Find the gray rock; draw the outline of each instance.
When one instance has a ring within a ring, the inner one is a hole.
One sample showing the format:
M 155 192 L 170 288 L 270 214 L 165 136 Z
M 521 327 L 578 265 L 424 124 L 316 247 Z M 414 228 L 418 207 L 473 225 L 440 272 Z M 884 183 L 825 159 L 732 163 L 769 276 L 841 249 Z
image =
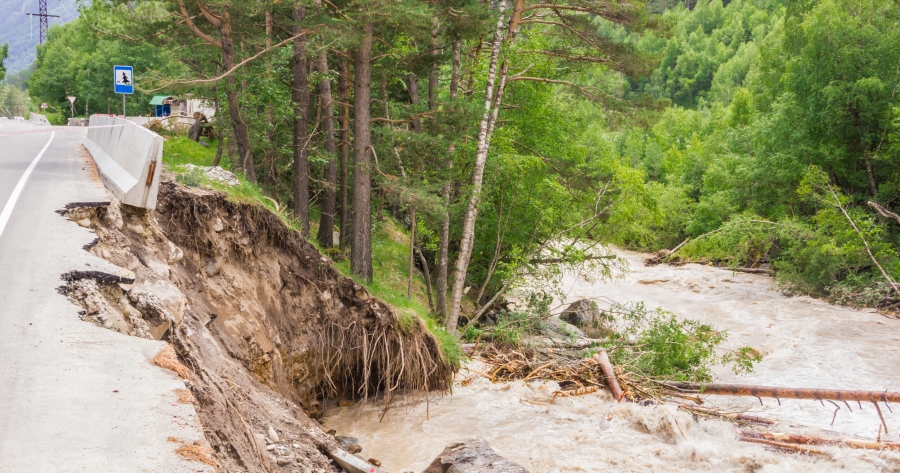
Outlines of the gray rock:
M 344 450 L 350 451 L 350 446 L 359 446 L 359 440 L 356 438 L 345 436 L 335 436 L 335 438 L 339 443 Z M 353 453 L 355 452 L 350 452 Z
M 222 256 L 218 256 L 215 260 L 209 260 L 207 264 L 206 270 L 208 277 L 214 277 L 221 269 L 225 262 L 224 258 Z
M 210 146 L 209 143 L 202 139 L 198 139 L 198 141 L 197 141 L 201 146 L 209 148 L 208 147 Z
M 559 338 L 560 335 L 564 338 L 584 338 L 585 335 L 579 328 L 556 317 L 550 317 L 545 321 L 546 327 L 543 331 L 545 336 L 552 338 Z
M 561 320 L 573 325 L 586 332 L 593 338 L 601 338 L 606 336 L 613 332 L 612 325 L 612 321 L 599 309 L 594 302 L 586 299 L 581 299 L 570 304 L 560 316 Z
M 584 324 L 600 317 L 601 316 L 600 311 L 596 308 L 596 304 L 586 299 L 582 299 L 571 303 L 560 316 L 560 319 L 573 325 L 581 327 Z
M 277 443 L 281 440 L 280 439 L 277 433 L 274 428 L 270 425 L 268 428 L 267 436 L 273 443 Z
M 471 438 L 464 441 L 451 443 L 435 459 L 432 463 L 423 473 L 529 473 L 525 468 L 504 458 L 495 452 L 485 440 L 476 438 Z

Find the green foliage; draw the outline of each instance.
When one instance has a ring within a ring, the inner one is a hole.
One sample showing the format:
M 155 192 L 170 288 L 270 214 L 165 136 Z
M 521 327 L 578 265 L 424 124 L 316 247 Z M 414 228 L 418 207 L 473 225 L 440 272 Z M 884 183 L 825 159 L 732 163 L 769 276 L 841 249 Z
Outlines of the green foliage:
M 9 44 L 0 44 L 0 82 L 4 79 L 6 75 L 6 69 L 4 65 L 4 60 L 8 58 L 9 54 Z
M 480 340 L 489 340 L 497 344 L 508 347 L 517 347 L 523 345 L 526 337 L 538 332 L 542 325 L 539 319 L 526 312 L 510 312 L 504 310 L 496 315 L 495 320 L 491 326 L 478 328 L 473 325 L 465 328 L 461 335 L 462 339 L 470 343 Z
M 676 104 L 660 112 L 652 125 L 607 134 L 620 142 L 617 150 L 623 161 L 646 172 L 644 191 L 636 197 L 635 218 L 620 229 L 614 241 L 640 249 L 672 248 L 687 237 L 693 238 L 677 255 L 683 259 L 737 266 L 772 263 L 785 290 L 831 296 L 838 301 L 848 301 L 850 293 L 872 298 L 881 292 L 869 289 L 882 277 L 865 250 L 864 240 L 868 242 L 875 258 L 894 277 L 898 277 L 897 246 L 900 242 L 900 226 L 881 220 L 865 203 L 873 199 L 895 210 L 900 193 L 898 166 L 900 162 L 900 30 L 900 4 L 881 0 L 791 2 L 786 9 L 779 1 L 734 1 L 728 3 L 702 0 L 690 11 L 676 5 L 661 14 L 673 24 L 669 38 L 608 31 L 612 35 L 663 56 L 659 69 L 647 78 L 633 82 L 625 95 L 642 93 L 671 100 Z
M 95 113 L 121 113 L 122 98 L 113 91 L 112 74 L 113 66 L 124 64 L 134 66 L 135 93 L 127 98 L 127 111 L 129 115 L 145 115 L 152 111 L 149 102 L 152 94 L 143 90 L 144 74 L 151 69 L 178 69 L 168 59 L 165 51 L 146 42 L 129 42 L 116 38 L 98 35 L 86 19 L 82 17 L 64 25 L 55 25 L 50 28 L 46 43 L 38 48 L 35 70 L 28 79 L 29 94 L 38 102 L 48 103 L 48 112 L 69 115 L 69 103 L 65 96 L 76 96 L 76 115 L 85 116 L 85 110 Z
M 753 214 L 735 215 L 729 222 L 706 234 L 687 243 L 680 251 L 678 258 L 685 260 L 711 260 L 733 267 L 741 267 L 754 266 L 766 259 L 777 240 L 780 225 L 774 222 L 763 220 Z
M 699 0 L 690 10 L 681 5 L 664 12 L 661 17 L 664 22 L 674 25 L 668 38 L 662 38 L 653 33 L 628 35 L 624 40 L 635 44 L 638 50 L 661 56 L 661 64 L 651 75 L 636 81 L 633 87 L 635 93 L 651 95 L 656 98 L 666 98 L 681 106 L 694 106 L 710 100 L 729 102 L 735 89 L 741 85 L 747 76 L 756 53 L 756 42 L 766 37 L 774 25 L 784 14 L 783 0 L 736 0 L 729 2 L 718 0 Z
M 27 117 L 32 108 L 27 92 L 19 88 L 12 85 L 4 85 L 0 87 L 0 116 L 5 116 L 9 118 L 16 116 L 20 116 Z
M 609 310 L 618 316 L 622 329 L 611 335 L 607 341 L 611 362 L 640 375 L 660 379 L 697 382 L 707 382 L 712 380 L 712 369 L 716 366 L 730 366 L 736 374 L 751 372 L 754 364 L 762 359 L 747 346 L 733 352 L 721 352 L 718 346 L 727 339 L 727 332 L 715 330 L 712 326 L 690 319 L 680 320 L 673 314 L 662 310 L 647 311 L 642 303 L 614 306 Z

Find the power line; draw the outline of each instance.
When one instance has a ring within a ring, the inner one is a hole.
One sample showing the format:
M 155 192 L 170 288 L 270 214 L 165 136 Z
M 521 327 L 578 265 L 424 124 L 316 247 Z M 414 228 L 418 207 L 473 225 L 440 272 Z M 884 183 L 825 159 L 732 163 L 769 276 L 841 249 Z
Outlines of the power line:
M 59 18 L 59 15 L 48 15 L 47 0 L 39 0 L 39 13 L 25 13 L 30 16 L 35 16 L 39 18 L 40 30 L 40 44 L 43 44 L 46 38 L 46 33 L 49 27 L 49 18 L 54 17 Z

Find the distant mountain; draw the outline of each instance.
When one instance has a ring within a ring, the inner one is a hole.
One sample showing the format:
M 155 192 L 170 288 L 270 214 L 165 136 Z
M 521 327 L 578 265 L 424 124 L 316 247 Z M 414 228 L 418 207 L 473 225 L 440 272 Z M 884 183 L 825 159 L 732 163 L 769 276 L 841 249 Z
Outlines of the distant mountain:
M 39 42 L 39 23 L 37 17 L 26 16 L 26 13 L 38 13 L 38 0 L 0 0 L 0 44 L 9 43 L 9 57 L 3 61 L 9 75 L 28 67 L 34 60 L 36 52 L 35 47 Z M 47 0 L 49 14 L 61 16 L 58 18 L 50 18 L 50 26 L 54 25 L 69 22 L 78 16 L 77 6 L 78 0 Z

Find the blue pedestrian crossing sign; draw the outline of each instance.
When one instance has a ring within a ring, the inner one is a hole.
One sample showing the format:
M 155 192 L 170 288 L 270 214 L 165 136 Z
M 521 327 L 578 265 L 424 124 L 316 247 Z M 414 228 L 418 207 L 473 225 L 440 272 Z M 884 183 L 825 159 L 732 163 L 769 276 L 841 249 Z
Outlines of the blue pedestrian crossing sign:
M 133 70 L 132 66 L 118 66 L 114 66 L 114 91 L 118 94 L 133 94 L 134 90 L 133 77 Z

